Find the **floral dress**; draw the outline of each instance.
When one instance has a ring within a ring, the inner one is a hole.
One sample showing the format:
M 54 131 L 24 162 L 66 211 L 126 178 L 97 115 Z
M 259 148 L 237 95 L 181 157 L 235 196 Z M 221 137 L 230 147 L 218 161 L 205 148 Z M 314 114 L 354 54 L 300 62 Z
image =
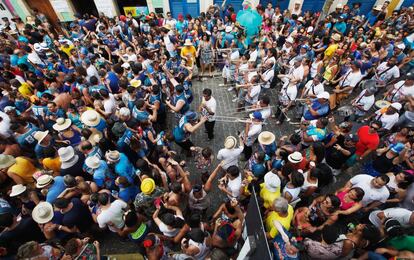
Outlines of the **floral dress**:
M 203 64 L 212 64 L 213 60 L 212 46 L 211 42 L 207 42 L 203 41 L 200 45 L 201 51 L 201 57 L 200 57 L 202 65 Z

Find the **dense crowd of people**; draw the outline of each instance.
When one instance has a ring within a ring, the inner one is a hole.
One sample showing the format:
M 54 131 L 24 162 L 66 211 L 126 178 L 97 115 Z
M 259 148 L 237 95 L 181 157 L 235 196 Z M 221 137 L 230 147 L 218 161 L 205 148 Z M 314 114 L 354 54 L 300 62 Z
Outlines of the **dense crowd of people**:
M 414 70 L 414 7 L 389 10 L 389 1 L 365 14 L 361 13 L 361 2 L 350 6 L 338 4 L 332 13 L 302 11 L 301 3 L 297 1 L 289 11 L 270 4 L 254 7 L 245 1 L 242 12 L 251 12 L 260 25 L 255 32 L 247 28 L 232 6 L 212 6 L 197 17 L 180 14 L 176 17 L 154 13 L 132 17 L 131 13 L 116 17 L 79 15 L 65 27 L 54 28 L 41 11 L 36 10 L 23 21 L 20 17 L 3 18 L 0 35 L 0 255 L 2 259 L 104 259 L 98 239 L 112 232 L 125 241 L 129 240 L 146 259 L 236 259 L 243 244 L 246 211 L 253 196 L 257 197 L 269 247 L 274 259 L 414 259 Z M 195 81 L 213 82 L 231 93 L 234 104 L 220 104 L 228 111 L 236 109 L 247 117 L 241 120 L 219 113 L 214 91 Z M 214 131 L 216 122 L 245 125 L 242 130 L 218 141 L 225 146 L 215 154 L 209 141 L 219 138 Z M 296 130 L 277 137 L 275 131 L 266 131 L 266 124 Z M 205 130 L 205 142 L 193 144 L 191 134 Z M 202 96 L 194 95 L 193 87 L 202 88 Z

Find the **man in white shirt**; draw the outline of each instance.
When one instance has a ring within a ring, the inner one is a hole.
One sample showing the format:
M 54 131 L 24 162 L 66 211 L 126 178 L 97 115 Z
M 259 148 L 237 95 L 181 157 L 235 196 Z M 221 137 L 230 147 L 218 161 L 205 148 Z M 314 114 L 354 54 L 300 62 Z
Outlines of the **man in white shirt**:
M 414 212 L 404 208 L 396 207 L 394 208 L 388 208 L 384 210 L 377 210 L 370 213 L 369 218 L 370 222 L 376 226 L 377 228 L 381 228 L 384 223 L 386 219 L 392 219 L 396 220 L 400 223 L 402 227 L 407 227 L 414 226 Z
M 98 79 L 98 83 L 99 85 L 101 76 L 100 78 L 98 71 L 94 65 L 93 65 L 89 59 L 85 59 L 83 62 L 85 67 L 87 67 L 86 70 L 87 74 L 86 79 L 89 83 L 90 78 L 93 76 L 94 76 Z
M 116 232 L 123 227 L 125 223 L 123 217 L 124 213 L 128 206 L 124 201 L 118 199 L 111 203 L 109 199 L 109 195 L 106 193 L 100 193 L 98 197 L 98 201 L 100 206 L 101 211 L 97 217 L 97 222 L 100 228 L 104 229 L 104 228 L 108 227 L 112 232 Z
M 351 65 L 351 69 L 344 74 L 341 78 L 339 82 L 339 85 L 332 91 L 335 92 L 331 95 L 330 100 L 330 108 L 333 109 L 338 105 L 340 101 L 348 97 L 357 84 L 361 81 L 363 77 L 360 70 L 361 65 L 358 61 L 354 61 Z
M 360 94 L 353 100 L 351 101 L 351 105 L 352 105 L 354 113 L 351 117 L 351 121 L 353 121 L 361 117 L 365 116 L 374 104 L 375 102 L 375 95 L 376 89 L 375 87 L 373 88 L 369 88 L 362 90 Z
M 215 116 L 217 105 L 217 103 L 214 97 L 212 97 L 212 93 L 211 89 L 207 88 L 203 90 L 203 96 L 201 104 L 199 110 L 200 111 L 202 115 L 204 115 L 208 116 L 208 120 L 205 123 L 205 127 L 208 137 L 209 140 L 212 140 L 214 137 Z
M 253 43 L 249 45 L 249 53 L 250 57 L 249 62 L 253 62 L 255 63 L 257 62 L 258 52 L 256 48 L 256 45 Z
M 401 102 L 406 102 L 408 97 L 414 97 L 414 75 L 409 75 L 406 79 L 398 82 L 394 84 L 393 88 L 386 92 L 384 95 L 388 101 L 393 102 L 398 102 L 403 103 Z
M 259 111 L 255 111 L 252 115 L 251 123 L 250 121 L 246 122 L 245 130 L 243 131 L 242 136 L 244 143 L 244 148 L 243 152 L 245 160 L 249 160 L 252 154 L 252 147 L 258 136 L 261 133 L 262 129 L 263 120 L 262 115 Z
M 251 84 L 248 85 L 247 94 L 246 92 L 245 99 L 245 106 L 251 106 L 256 103 L 258 102 L 258 100 L 261 90 L 261 86 L 259 83 L 259 78 L 258 76 L 254 76 L 251 80 Z
M 377 83 L 384 86 L 393 78 L 395 79 L 400 77 L 400 70 L 396 64 L 396 59 L 395 57 L 391 57 L 388 61 L 389 62 L 382 62 L 377 68 L 376 73 L 374 78 L 378 81 Z
M 281 74 L 277 75 L 283 82 L 283 88 L 285 88 L 290 85 L 295 85 L 295 86 L 303 80 L 304 72 L 304 68 L 302 64 L 302 59 L 300 58 L 295 58 L 294 61 L 293 65 L 289 70 L 288 74 Z
M 244 146 L 243 140 L 239 137 L 239 147 L 236 148 L 237 144 L 237 140 L 236 138 L 232 136 L 228 136 L 225 140 L 224 144 L 224 148 L 220 150 L 219 151 L 217 155 L 217 159 L 222 161 L 223 162 L 222 166 L 221 166 L 223 170 L 227 170 L 227 168 L 233 165 L 237 166 L 239 162 L 239 157 L 242 152 L 243 152 Z
M 316 98 L 317 95 L 323 92 L 324 92 L 324 87 L 321 81 L 322 81 L 322 77 L 318 75 L 316 76 L 315 76 L 313 80 L 308 81 L 305 85 L 302 91 L 301 98 L 311 99 Z
M 274 62 L 271 60 L 264 65 L 265 66 L 264 70 L 265 69 L 263 73 L 259 73 L 259 75 L 262 81 L 263 81 L 262 86 L 262 87 L 267 89 L 270 88 L 270 85 L 274 77 Z
M 390 195 L 389 191 L 386 187 L 386 185 L 389 181 L 389 177 L 386 175 L 382 175 L 377 177 L 373 177 L 369 175 L 365 174 L 359 174 L 350 179 L 344 188 L 351 188 L 358 187 L 364 190 L 365 194 L 361 202 L 363 206 L 362 210 L 365 212 L 368 212 L 373 209 L 386 202 Z

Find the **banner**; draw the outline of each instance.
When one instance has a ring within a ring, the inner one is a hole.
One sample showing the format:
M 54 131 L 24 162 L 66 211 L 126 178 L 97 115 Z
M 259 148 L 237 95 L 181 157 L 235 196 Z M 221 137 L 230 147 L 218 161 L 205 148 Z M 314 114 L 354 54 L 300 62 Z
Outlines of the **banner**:
M 131 13 L 133 17 L 136 17 L 142 15 L 142 14 L 146 15 L 150 14 L 149 13 L 148 7 L 144 6 L 141 6 L 137 7 L 123 7 L 125 15 L 129 13 Z

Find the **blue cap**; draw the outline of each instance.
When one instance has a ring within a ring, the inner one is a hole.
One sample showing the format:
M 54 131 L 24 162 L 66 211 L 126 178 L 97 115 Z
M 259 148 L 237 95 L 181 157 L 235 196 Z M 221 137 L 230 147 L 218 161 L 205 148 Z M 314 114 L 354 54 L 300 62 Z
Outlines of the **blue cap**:
M 186 113 L 185 116 L 186 116 L 188 120 L 193 121 L 194 121 L 198 118 L 197 113 L 193 112 L 194 111 L 190 111 Z
M 261 112 L 257 111 L 256 110 L 253 114 L 253 118 L 259 120 L 261 120 L 262 122 L 263 118 Z
M 390 150 L 395 153 L 399 153 L 398 154 L 402 152 L 404 148 L 405 147 L 403 143 L 395 143 L 397 144 L 393 144 L 390 146 Z
M 80 54 L 87 55 L 88 54 L 88 50 L 86 48 L 82 47 L 80 51 L 82 53 Z

